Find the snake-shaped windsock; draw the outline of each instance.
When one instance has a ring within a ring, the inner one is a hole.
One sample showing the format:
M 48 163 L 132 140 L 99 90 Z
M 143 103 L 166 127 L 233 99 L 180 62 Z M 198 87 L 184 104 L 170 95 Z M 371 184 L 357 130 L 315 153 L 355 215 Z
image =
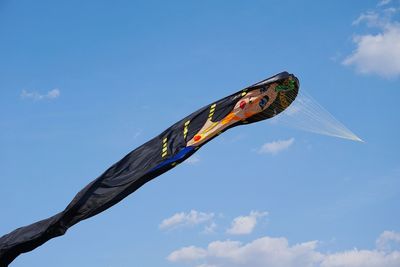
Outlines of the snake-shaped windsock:
M 17 229 L 5 235 L 0 238 L 0 266 L 4 267 L 9 265 L 16 257 L 23 253 L 28 252 L 43 244 L 54 237 L 64 235 L 68 228 L 81 221 L 91 217 L 111 207 L 135 191 L 144 184 L 171 169 L 188 158 L 205 144 L 223 132 L 235 126 L 252 123 L 273 117 L 285 110 L 297 96 L 299 87 L 298 79 L 292 74 L 283 72 L 221 99 L 200 109 L 174 124 L 159 135 L 132 151 L 108 169 L 96 179 L 81 190 L 64 210 L 51 217 Z

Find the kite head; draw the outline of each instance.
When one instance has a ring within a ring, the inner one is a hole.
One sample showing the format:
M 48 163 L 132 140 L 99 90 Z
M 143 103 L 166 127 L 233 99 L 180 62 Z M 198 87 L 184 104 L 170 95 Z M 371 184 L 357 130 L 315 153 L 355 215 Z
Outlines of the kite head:
M 299 81 L 294 75 L 284 72 L 244 89 L 238 96 L 238 100 L 232 112 L 236 115 L 236 119 L 240 119 L 244 123 L 250 123 L 270 118 L 275 116 L 285 110 L 294 100 L 298 94 L 299 86 Z
M 201 145 L 226 129 L 237 125 L 255 122 L 273 117 L 285 110 L 293 101 L 297 95 L 299 87 L 298 79 L 293 75 L 286 72 L 281 73 L 242 90 L 213 104 L 209 108 L 208 118 L 196 129 L 194 134 L 187 143 L 188 146 L 196 146 Z

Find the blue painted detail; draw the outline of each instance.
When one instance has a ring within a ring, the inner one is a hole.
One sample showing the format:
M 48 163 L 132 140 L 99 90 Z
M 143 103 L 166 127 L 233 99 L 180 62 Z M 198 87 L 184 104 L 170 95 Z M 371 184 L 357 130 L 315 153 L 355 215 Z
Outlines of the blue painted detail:
M 191 146 L 190 146 L 182 149 L 172 157 L 168 158 L 162 162 L 152 169 L 151 168 L 150 172 L 155 171 L 165 166 L 173 163 L 178 161 L 182 159 L 189 153 L 195 150 L 195 147 Z
M 267 103 L 269 99 L 269 98 L 270 97 L 266 96 L 264 97 L 259 101 L 259 105 L 261 108 L 262 109 L 264 108 Z

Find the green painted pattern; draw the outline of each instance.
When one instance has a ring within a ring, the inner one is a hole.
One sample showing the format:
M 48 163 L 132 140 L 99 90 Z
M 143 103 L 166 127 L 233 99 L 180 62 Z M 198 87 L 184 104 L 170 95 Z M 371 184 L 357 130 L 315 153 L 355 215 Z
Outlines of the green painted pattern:
M 276 92 L 287 91 L 295 89 L 295 81 L 293 80 L 289 80 L 283 84 L 281 84 L 275 87 L 275 90 Z

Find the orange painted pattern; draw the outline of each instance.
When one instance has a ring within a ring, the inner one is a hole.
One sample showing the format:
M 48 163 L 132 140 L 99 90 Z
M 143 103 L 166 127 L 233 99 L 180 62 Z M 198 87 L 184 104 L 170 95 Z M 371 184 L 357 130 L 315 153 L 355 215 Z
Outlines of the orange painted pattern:
M 221 121 L 222 125 L 224 125 L 232 121 L 233 120 L 237 121 L 241 120 L 241 118 L 237 116 L 233 113 L 232 112 L 230 113 Z

